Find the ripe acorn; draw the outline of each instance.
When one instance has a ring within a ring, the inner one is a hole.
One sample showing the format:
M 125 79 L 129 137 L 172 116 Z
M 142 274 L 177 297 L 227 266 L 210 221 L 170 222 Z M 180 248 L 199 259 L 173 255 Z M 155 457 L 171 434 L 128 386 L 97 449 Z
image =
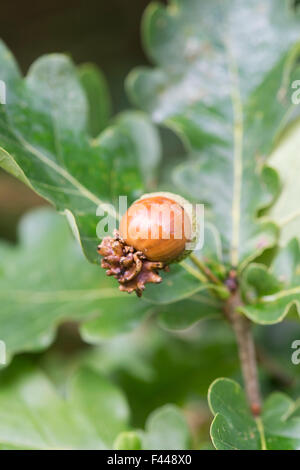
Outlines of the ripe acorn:
M 133 203 L 121 220 L 119 231 L 120 236 L 125 240 L 126 244 L 143 253 L 148 260 L 167 263 L 180 260 L 185 253 L 186 243 L 190 241 L 192 237 L 192 223 L 190 215 L 183 206 L 187 205 L 187 201 L 174 194 L 168 193 L 154 193 L 147 194 Z
M 168 270 L 168 265 L 173 262 L 182 260 L 189 252 L 186 248 L 186 243 L 193 239 L 193 211 L 190 204 L 179 196 L 169 193 L 153 193 L 145 195 L 133 203 L 121 220 L 119 231 L 115 231 L 113 237 L 105 237 L 98 247 L 98 253 L 103 257 L 101 265 L 109 276 L 114 276 L 120 284 L 119 289 L 130 293 L 134 291 L 140 297 L 147 283 L 160 283 L 162 279 L 157 272 L 161 269 Z

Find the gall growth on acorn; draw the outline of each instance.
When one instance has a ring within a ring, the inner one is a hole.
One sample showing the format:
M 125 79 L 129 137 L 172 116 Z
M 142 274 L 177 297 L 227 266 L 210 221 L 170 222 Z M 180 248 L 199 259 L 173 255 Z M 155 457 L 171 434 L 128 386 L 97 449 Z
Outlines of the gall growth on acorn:
M 134 291 L 140 297 L 147 283 L 159 283 L 163 280 L 157 272 L 162 269 L 168 270 L 168 264 L 182 260 L 190 252 L 186 250 L 186 243 L 191 241 L 193 229 L 192 215 L 187 208 L 191 206 L 187 201 L 176 195 L 169 193 L 153 193 L 145 195 L 133 203 L 121 219 L 119 230 L 114 232 L 114 237 L 105 237 L 98 247 L 98 253 L 103 257 L 101 265 L 109 276 L 114 276 L 120 284 L 120 290 L 130 293 Z

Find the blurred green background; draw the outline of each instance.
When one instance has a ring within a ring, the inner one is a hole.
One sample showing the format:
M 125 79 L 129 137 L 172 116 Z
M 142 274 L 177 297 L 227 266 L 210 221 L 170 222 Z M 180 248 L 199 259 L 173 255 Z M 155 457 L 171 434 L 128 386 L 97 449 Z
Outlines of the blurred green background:
M 31 355 L 31 359 L 45 369 L 55 383 L 62 387 L 68 374 L 82 358 L 108 374 L 125 392 L 131 406 L 133 426 L 143 426 L 146 418 L 152 410 L 170 401 L 183 407 L 193 433 L 196 447 L 206 446 L 209 441 L 208 432 L 211 416 L 206 403 L 206 395 L 209 384 L 218 376 L 228 376 L 240 380 L 240 375 L 234 338 L 227 325 L 215 320 L 204 322 L 185 333 L 177 334 L 166 332 L 155 326 L 150 318 L 147 323 L 129 336 L 116 339 L 96 348 L 84 344 L 80 338 L 76 324 L 68 324 L 60 327 L 55 343 L 47 353 Z M 143 11 L 150 2 L 146 0 L 109 0 L 55 0 L 39 2 L 32 0 L 13 2 L 9 0 L 1 0 L 0 35 L 15 55 L 24 73 L 35 59 L 45 53 L 61 52 L 70 54 L 76 63 L 93 62 L 100 66 L 108 82 L 112 98 L 113 114 L 130 107 L 124 88 L 124 79 L 134 66 L 148 63 L 142 48 L 140 36 L 140 24 Z M 290 345 L 300 331 L 299 323 L 287 323 L 265 328 L 258 327 L 256 333 L 260 348 L 261 378 L 264 392 L 268 393 L 275 387 L 287 391 L 291 395 L 297 396 L 300 388 L 298 369 L 290 361 L 291 352 Z M 17 225 L 22 215 L 32 208 L 48 204 L 22 184 L 1 170 L 0 175 L 0 238 L 17 243 Z M 179 140 L 166 131 L 160 131 L 164 146 L 164 172 L 168 171 L 168 165 L 181 158 L 184 152 Z

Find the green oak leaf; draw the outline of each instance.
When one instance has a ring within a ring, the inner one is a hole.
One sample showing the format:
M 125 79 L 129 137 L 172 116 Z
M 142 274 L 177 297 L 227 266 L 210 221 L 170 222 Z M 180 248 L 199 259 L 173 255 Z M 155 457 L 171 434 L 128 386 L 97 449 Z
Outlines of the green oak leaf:
M 252 416 L 247 403 L 245 395 L 239 384 L 229 379 L 218 379 L 210 386 L 208 398 L 211 410 L 215 417 L 211 426 L 211 436 L 214 446 L 219 450 L 300 450 L 300 421 L 299 417 L 294 417 L 293 413 L 296 405 L 290 398 L 281 393 L 274 393 L 268 398 L 264 404 L 261 417 L 256 419 Z
M 155 304 L 167 304 L 185 299 L 201 291 L 205 291 L 212 289 L 223 294 L 225 290 L 222 286 L 220 288 L 217 286 L 203 280 L 197 270 L 186 261 L 184 261 L 179 264 L 171 264 L 169 273 L 159 272 L 163 280 L 161 284 L 156 285 L 152 284 L 147 285 L 147 289 L 143 294 L 143 298 Z
M 118 450 L 138 450 L 142 449 L 147 450 L 187 450 L 191 448 L 191 436 L 185 419 L 181 411 L 177 406 L 171 405 L 165 405 L 151 413 L 146 422 L 145 431 L 128 432 L 124 432 L 119 435 L 115 442 L 114 448 Z
M 78 76 L 78 71 L 69 58 L 63 55 L 55 54 L 41 57 L 31 67 L 26 77 L 22 78 L 12 54 L 0 41 L 0 55 L 1 77 L 7 85 L 7 104 L 0 107 L 0 165 L 55 205 L 58 211 L 65 213 L 76 237 L 80 240 L 84 252 L 89 260 L 95 263 L 99 262 L 97 247 L 99 240 L 96 230 L 100 220 L 106 222 L 105 214 L 109 215 L 110 231 L 117 226 L 119 215 L 116 211 L 119 196 L 128 196 L 128 205 L 143 192 L 155 186 L 158 167 L 161 156 L 160 144 L 157 132 L 146 115 L 140 112 L 129 112 L 123 113 L 115 119 L 115 123 L 92 140 L 89 135 L 89 118 L 97 112 L 93 109 L 89 109 L 91 91 L 89 87 L 93 85 L 93 94 L 102 89 L 103 100 L 107 100 L 105 88 L 100 86 L 96 71 L 90 67 L 82 72 L 85 77 L 83 88 Z M 188 289 L 183 295 L 187 296 L 199 289 L 199 276 L 195 278 L 195 269 L 192 275 L 185 272 L 183 285 Z M 175 301 L 182 298 L 184 290 L 166 289 L 166 281 L 161 291 L 155 292 L 154 301 L 167 290 L 167 297 Z M 96 213 L 99 206 L 102 212 Z M 162 295 L 162 302 L 166 301 Z
M 251 304 L 246 305 L 238 309 L 254 322 L 262 324 L 270 324 L 277 323 L 283 320 L 289 313 L 300 312 L 300 249 L 298 239 L 292 239 L 285 248 L 280 249 L 269 270 L 264 265 L 249 265 L 244 274 L 244 281 L 248 286 L 252 286 L 256 292 L 256 297 Z
M 167 405 L 154 411 L 149 417 L 146 423 L 146 430 L 143 436 L 143 448 L 146 450 L 182 450 L 189 449 L 191 444 L 190 441 L 190 433 L 186 421 L 178 407 L 170 405 Z
M 8 359 L 17 352 L 45 349 L 52 341 L 58 324 L 67 320 L 81 321 L 82 334 L 87 341 L 96 342 L 115 335 L 131 331 L 145 316 L 152 308 L 150 303 L 120 292 L 116 280 L 107 277 L 104 270 L 86 262 L 78 244 L 73 239 L 64 217 L 58 215 L 50 209 L 40 209 L 29 214 L 22 219 L 19 230 L 19 245 L 14 246 L 2 241 L 0 247 L 0 339 L 6 342 Z
M 288 1 L 272 0 L 213 0 L 209 2 L 196 0 L 171 0 L 166 7 L 157 3 L 151 4 L 146 11 L 143 23 L 143 38 L 148 55 L 155 65 L 154 69 L 144 67 L 133 71 L 128 77 L 127 88 L 132 101 L 151 115 L 154 121 L 166 125 L 178 134 L 192 154 L 191 159 L 174 170 L 174 182 L 182 194 L 198 202 L 206 203 L 209 207 L 213 223 L 221 233 L 223 257 L 227 265 L 243 267 L 267 248 L 275 244 L 278 233 L 273 223 L 263 218 L 257 218 L 261 209 L 269 207 L 280 189 L 277 173 L 265 165 L 265 159 L 274 147 L 277 135 L 288 121 L 291 114 L 295 117 L 298 112 L 296 106 L 290 103 L 290 82 L 297 76 L 295 63 L 300 49 L 299 19 L 288 6 Z
M 286 244 L 291 238 L 296 237 L 300 240 L 300 212 L 299 207 L 300 193 L 300 189 L 298 181 L 298 177 L 300 170 L 299 148 L 300 146 L 300 130 L 299 121 L 289 128 L 280 143 L 278 147 L 271 156 L 270 163 L 280 174 L 282 189 L 280 194 L 274 205 L 270 211 L 270 216 L 281 228 L 280 240 L 282 244 Z
M 196 323 L 208 317 L 220 317 L 222 313 L 222 303 L 216 299 L 213 298 L 206 293 L 201 293 L 201 292 L 182 301 L 181 301 L 160 306 L 158 319 L 160 325 L 164 328 L 172 330 L 183 330 L 192 326 Z
M 89 133 L 93 137 L 97 137 L 101 131 L 102 131 L 107 127 L 111 113 L 111 100 L 107 82 L 101 70 L 95 64 L 86 63 L 78 67 L 78 72 L 80 81 L 86 93 L 89 107 L 88 126 Z
M 88 130 L 89 111 L 87 98 L 78 76 L 78 71 L 67 56 L 56 54 L 41 57 L 30 68 L 25 79 L 21 76 L 12 54 L 1 41 L 0 46 L 0 59 L 1 79 L 5 81 L 7 90 L 7 105 L 0 105 L 0 162 L 7 171 L 29 183 L 32 188 L 45 198 L 53 203 L 60 212 L 66 211 L 79 232 L 83 248 L 89 260 L 96 263 L 99 259 L 96 249 L 99 241 L 95 231 L 100 218 L 96 214 L 97 208 L 108 202 L 116 207 L 120 195 L 128 196 L 128 205 L 143 192 L 143 182 L 139 164 L 141 157 L 137 154 L 141 150 L 137 145 L 130 126 L 125 127 L 126 116 L 121 126 L 117 124 L 107 129 L 93 140 L 89 137 Z M 148 141 L 153 135 L 143 120 L 143 127 L 140 132 L 146 129 Z M 105 208 L 112 217 L 116 216 L 114 207 Z
M 164 273 L 160 273 L 164 281 L 159 285 L 149 285 L 142 298 L 158 304 L 169 304 L 186 299 L 195 294 L 203 292 L 208 295 L 209 301 L 215 302 L 215 297 L 214 293 L 221 298 L 225 299 L 228 295 L 228 291 L 224 286 L 212 284 L 201 275 L 198 268 L 191 259 L 188 257 L 179 264 L 169 264 L 170 272 Z M 215 272 L 222 276 L 224 274 L 221 242 L 217 229 L 210 223 L 205 221 L 205 226 L 203 232 L 203 247 L 193 252 L 193 256 L 200 259 Z M 178 327 L 181 328 L 181 319 L 178 318 L 179 322 Z M 174 307 L 170 305 L 170 310 Z
M 161 161 L 161 157 L 162 151 L 159 136 L 155 128 L 151 124 L 149 117 L 145 113 L 134 111 L 126 111 L 119 115 L 116 120 L 117 124 L 127 132 L 132 138 L 136 147 L 136 152 L 139 158 L 139 165 L 145 187 L 147 191 L 151 191 L 157 188 L 158 168 Z
M 125 333 L 134 328 L 140 321 L 143 316 L 141 312 L 153 309 L 158 315 L 165 327 L 173 329 L 179 329 L 186 328 L 206 316 L 215 315 L 220 313 L 220 303 L 213 296 L 208 293 L 210 289 L 221 295 L 228 292 L 222 287 L 207 283 L 201 283 L 197 277 L 197 271 L 185 264 L 186 270 L 180 265 L 170 265 L 170 272 L 164 273 L 159 272 L 163 279 L 162 283 L 158 284 L 147 284 L 143 297 L 144 302 L 141 306 L 136 302 L 131 301 L 125 317 L 124 310 L 121 306 L 120 300 L 109 307 L 109 312 L 85 322 L 81 329 L 82 336 L 89 342 L 99 342 L 99 339 L 107 339 L 116 334 L 121 332 Z M 122 304 L 127 303 L 122 294 Z M 197 300 L 189 300 L 189 298 L 195 299 Z M 203 292 L 203 296 L 199 295 Z
M 276 293 L 281 289 L 282 285 L 275 275 L 271 273 L 265 265 L 256 263 L 251 263 L 246 269 L 243 274 L 241 286 L 243 294 L 247 297 L 249 301 L 254 301 L 261 297 L 269 295 Z
M 180 266 L 172 265 L 162 284 L 154 286 L 158 289 L 158 293 L 148 285 L 143 298 L 139 299 L 133 294 L 119 292 L 117 280 L 107 277 L 104 270 L 86 262 L 78 244 L 74 239 L 64 217 L 47 208 L 36 210 L 24 216 L 19 227 L 19 244 L 15 246 L 3 241 L 0 245 L 0 339 L 6 342 L 8 361 L 17 352 L 41 350 L 49 346 L 52 342 L 58 325 L 65 321 L 72 320 L 79 322 L 81 335 L 85 341 L 96 344 L 112 338 L 117 335 L 129 333 L 136 327 L 152 312 L 162 316 L 166 327 L 177 329 L 189 326 L 204 316 L 215 314 L 218 303 L 206 293 L 201 291 L 208 288 L 210 284 L 201 284 L 198 279 Z M 187 299 L 191 294 L 195 300 L 191 302 Z
M 0 375 L 0 444 L 2 448 L 46 450 L 63 449 L 71 450 L 80 449 L 107 449 L 112 448 L 114 440 L 119 433 L 128 429 L 129 411 L 125 397 L 118 389 L 97 372 L 85 367 L 80 369 L 73 377 L 67 389 L 67 394 L 65 398 L 59 395 L 49 380 L 42 372 L 23 361 L 19 360 Z
M 103 374 L 90 367 L 80 366 L 72 375 L 61 396 L 46 374 L 23 359 L 17 359 L 10 367 L 0 374 L 0 448 L 22 450 L 79 450 L 126 449 L 130 450 L 155 448 L 166 449 L 183 449 L 188 448 L 190 436 L 186 423 L 179 409 L 174 406 L 166 406 L 155 411 L 147 420 L 145 432 L 130 430 L 129 424 L 130 412 L 126 398 L 120 390 L 105 378 Z
M 53 350 L 42 357 L 42 366 L 59 388 L 63 388 L 66 377 L 73 371 L 77 364 L 83 364 L 98 370 L 103 374 L 113 378 L 125 392 L 131 405 L 132 419 L 134 426 L 141 427 L 149 414 L 155 409 L 169 403 L 173 403 L 179 406 L 189 407 L 191 397 L 198 397 L 197 400 L 204 400 L 209 386 L 213 380 L 223 374 L 227 376 L 236 376 L 239 370 L 239 365 L 234 338 L 227 324 L 212 318 L 204 322 L 194 329 L 178 335 L 157 327 L 155 323 L 148 321 L 128 334 L 116 336 L 109 341 L 103 342 L 97 347 L 85 349 L 81 355 L 67 357 L 61 352 Z

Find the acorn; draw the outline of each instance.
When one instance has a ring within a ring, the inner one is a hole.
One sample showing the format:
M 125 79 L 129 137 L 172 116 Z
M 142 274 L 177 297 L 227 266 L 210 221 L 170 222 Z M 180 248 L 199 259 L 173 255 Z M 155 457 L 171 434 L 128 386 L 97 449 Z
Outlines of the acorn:
M 185 252 L 186 243 L 190 241 L 192 236 L 192 224 L 189 215 L 182 205 L 187 202 L 179 197 L 170 193 L 153 193 L 144 195 L 138 200 L 134 202 L 123 217 L 120 224 L 119 231 L 120 235 L 128 245 L 134 247 L 135 250 L 140 251 L 145 255 L 148 260 L 162 262 L 168 264 L 181 258 Z
M 185 199 L 171 193 L 151 193 L 143 196 L 132 204 L 121 220 L 119 230 L 114 232 L 114 237 L 105 237 L 98 248 L 98 253 L 104 256 L 101 265 L 106 271 L 108 275 L 112 275 L 120 282 L 120 291 L 134 292 L 140 297 L 147 283 L 160 283 L 162 279 L 158 273 L 159 268 L 167 270 L 170 263 L 177 262 L 183 259 L 189 252 L 185 245 L 193 239 L 193 216 L 191 206 Z

